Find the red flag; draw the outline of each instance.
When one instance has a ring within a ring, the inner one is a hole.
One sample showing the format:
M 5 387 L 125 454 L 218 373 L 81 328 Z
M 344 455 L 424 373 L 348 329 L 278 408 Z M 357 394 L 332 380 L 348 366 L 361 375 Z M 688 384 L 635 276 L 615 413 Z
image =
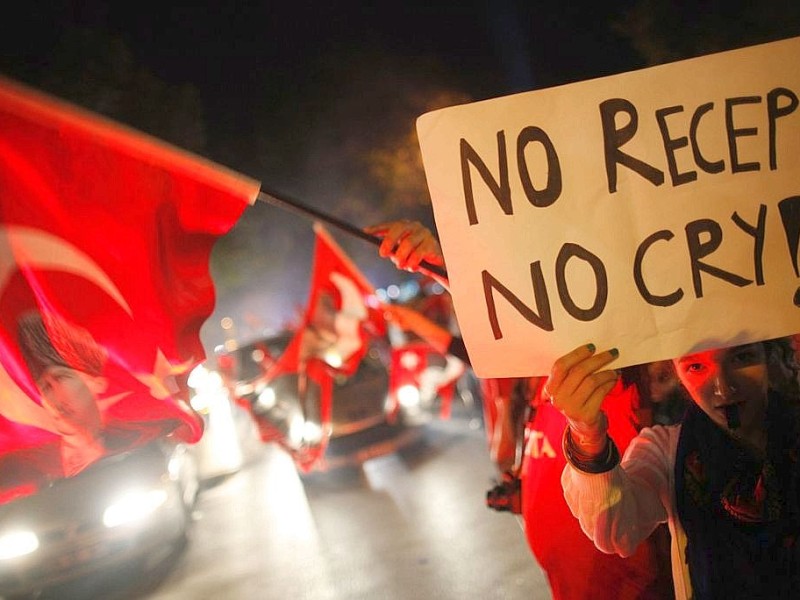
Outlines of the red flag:
M 308 423 L 320 427 L 321 436 L 315 434 L 313 442 L 298 444 L 286 439 L 281 442 L 291 453 L 297 465 L 304 471 L 309 471 L 323 458 L 331 430 L 333 375 L 353 376 L 367 350 L 369 336 L 385 335 L 386 327 L 382 307 L 371 284 L 322 226 L 315 222 L 314 229 L 316 236 L 309 298 L 302 324 L 278 361 L 267 374 L 268 381 L 289 374 L 297 374 L 298 397 L 303 406 L 303 413 Z
M 30 490 L 40 478 L 72 475 L 105 454 L 121 451 L 170 432 L 187 441 L 196 441 L 202 433 L 202 422 L 188 405 L 185 387 L 178 384 L 204 356 L 198 329 L 213 310 L 214 288 L 209 273 L 210 252 L 216 239 L 227 232 L 258 193 L 258 183 L 122 126 L 9 81 L 0 78 L 0 414 L 0 492 L 7 500 L 15 489 Z
M 303 356 L 312 356 L 322 360 L 332 367 L 349 376 L 355 372 L 366 350 L 369 336 L 379 336 L 387 333 L 383 309 L 371 284 L 319 222 L 314 224 L 316 237 L 309 303 L 304 322 L 305 340 L 301 350 Z
M 304 472 L 309 472 L 323 459 L 331 433 L 333 375 L 329 366 L 319 358 L 305 354 L 303 348 L 308 342 L 308 330 L 304 325 L 295 334 L 284 351 L 266 373 L 263 381 L 273 387 L 280 387 L 277 382 L 280 378 L 287 380 L 281 385 L 298 403 L 297 412 L 288 415 L 292 422 L 279 424 L 270 421 L 269 415 L 257 414 L 250 408 L 259 430 L 263 442 L 275 441 L 288 452 L 299 469 Z
M 409 387 L 408 393 L 418 395 L 421 402 L 426 405 L 432 403 L 437 397 L 440 401 L 440 417 L 445 420 L 450 418 L 453 398 L 457 381 L 463 374 L 466 368 L 463 362 L 456 357 L 442 354 L 425 341 L 412 341 L 392 348 L 390 380 L 390 393 L 389 397 L 392 408 L 392 414 L 396 415 L 399 410 L 405 386 Z
M 405 393 L 413 396 L 417 403 L 421 398 L 421 376 L 427 366 L 428 355 L 431 350 L 430 344 L 423 341 L 415 341 L 392 347 L 389 386 L 390 417 L 393 421 L 398 415 Z

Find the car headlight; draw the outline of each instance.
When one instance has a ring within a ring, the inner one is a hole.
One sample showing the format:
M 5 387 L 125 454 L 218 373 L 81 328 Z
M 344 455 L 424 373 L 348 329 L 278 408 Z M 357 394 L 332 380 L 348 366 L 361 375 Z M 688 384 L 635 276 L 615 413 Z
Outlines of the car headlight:
M 306 421 L 303 428 L 303 437 L 305 442 L 309 444 L 318 444 L 322 439 L 323 434 L 321 426 L 314 422 Z
M 400 387 L 397 391 L 397 399 L 401 405 L 407 408 L 413 407 L 419 405 L 421 396 L 418 387 L 408 384 Z
M 5 560 L 11 559 L 30 554 L 37 550 L 39 546 L 38 536 L 33 531 L 27 530 L 20 530 L 16 531 L 11 531 L 0 535 L 0 559 Z
M 321 442 L 323 436 L 323 432 L 322 428 L 319 424 L 312 421 L 305 421 L 301 415 L 297 414 L 291 420 L 288 433 L 289 441 L 295 446 L 307 444 L 315 445 Z
M 343 358 L 338 350 L 329 350 L 324 354 L 323 358 L 324 362 L 335 369 L 337 369 L 341 367 L 343 363 Z
M 256 404 L 258 408 L 263 410 L 268 411 L 274 407 L 276 402 L 276 395 L 274 389 L 270 387 L 265 387 L 257 396 Z
M 190 400 L 190 405 L 197 413 L 204 414 L 208 413 L 210 409 L 210 404 L 209 399 L 207 394 L 199 393 L 195 393 Z
M 103 516 L 103 522 L 106 527 L 111 528 L 127 524 L 141 522 L 167 501 L 168 494 L 164 489 L 153 489 L 148 491 L 139 490 L 128 492 L 120 497 L 105 509 Z

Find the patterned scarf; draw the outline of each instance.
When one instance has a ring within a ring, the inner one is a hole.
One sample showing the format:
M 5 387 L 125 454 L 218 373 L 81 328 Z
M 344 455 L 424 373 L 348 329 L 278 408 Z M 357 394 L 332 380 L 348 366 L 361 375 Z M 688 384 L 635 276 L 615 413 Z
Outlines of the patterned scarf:
M 678 514 L 687 536 L 686 556 L 695 599 L 763 599 L 800 598 L 800 461 L 798 406 L 791 406 L 781 395 L 770 393 L 767 411 L 768 439 L 766 458 L 760 459 L 714 424 L 693 402 L 686 413 L 679 440 L 676 461 L 676 493 Z

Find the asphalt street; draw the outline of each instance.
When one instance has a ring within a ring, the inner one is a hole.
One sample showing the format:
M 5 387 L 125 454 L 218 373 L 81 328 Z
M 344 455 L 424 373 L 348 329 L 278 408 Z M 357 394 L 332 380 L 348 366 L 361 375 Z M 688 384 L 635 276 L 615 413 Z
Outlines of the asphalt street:
M 493 484 L 494 470 L 489 460 L 484 430 L 457 416 L 427 425 L 419 442 L 401 452 L 369 460 L 360 467 L 300 477 L 288 456 L 276 447 L 266 446 L 239 472 L 203 492 L 198 500 L 190 543 L 174 564 L 162 566 L 167 575 L 148 585 L 152 588 L 136 597 L 152 600 L 285 600 L 289 598 L 314 600 L 505 599 L 535 600 L 551 598 L 547 582 L 528 550 L 518 518 L 486 508 L 483 498 Z

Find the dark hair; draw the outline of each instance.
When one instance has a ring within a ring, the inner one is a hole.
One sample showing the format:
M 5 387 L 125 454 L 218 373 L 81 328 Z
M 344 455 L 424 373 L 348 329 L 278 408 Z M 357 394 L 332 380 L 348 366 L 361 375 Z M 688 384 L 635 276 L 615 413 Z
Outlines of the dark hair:
M 95 376 L 101 375 L 106 361 L 106 352 L 94 339 L 87 330 L 76 326 L 53 314 L 48 313 L 44 318 L 39 312 L 28 312 L 18 319 L 18 343 L 23 358 L 33 378 L 38 379 L 50 366 L 65 366 Z
M 800 401 L 800 365 L 798 365 L 797 355 L 795 351 L 793 338 L 786 337 L 767 340 L 763 342 L 767 357 L 770 388 L 775 390 L 796 401 Z
M 641 397 L 649 398 L 650 394 L 649 390 L 652 382 L 652 375 L 648 367 L 654 363 L 663 363 L 669 374 L 676 376 L 671 360 L 664 360 L 662 361 L 656 361 L 625 367 L 621 369 L 621 379 L 624 387 L 635 386 Z

